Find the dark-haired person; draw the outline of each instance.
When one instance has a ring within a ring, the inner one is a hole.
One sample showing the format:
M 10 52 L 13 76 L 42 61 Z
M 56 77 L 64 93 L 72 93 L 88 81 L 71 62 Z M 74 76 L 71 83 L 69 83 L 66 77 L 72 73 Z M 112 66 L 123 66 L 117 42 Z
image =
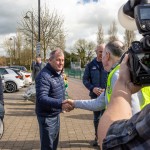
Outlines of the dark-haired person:
M 39 72 L 44 68 L 46 64 L 43 62 L 42 61 L 41 56 L 37 55 L 39 56 L 36 56 L 36 61 L 34 62 L 32 62 L 32 80 L 34 81 Z

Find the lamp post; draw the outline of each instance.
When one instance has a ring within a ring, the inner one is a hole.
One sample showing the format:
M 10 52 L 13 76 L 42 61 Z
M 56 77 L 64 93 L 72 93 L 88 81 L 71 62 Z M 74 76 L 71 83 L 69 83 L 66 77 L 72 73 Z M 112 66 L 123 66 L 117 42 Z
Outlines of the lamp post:
M 14 48 L 14 60 L 13 64 L 15 64 L 15 63 L 16 58 L 15 60 L 16 55 L 16 51 L 15 53 L 16 49 L 15 46 L 16 48 L 15 44 L 16 46 L 16 38 L 17 37 L 13 36 L 9 38 L 9 40 L 13 40 Z M 10 65 L 12 65 L 11 63 Z M 11 52 L 11 54 L 12 54 L 12 53 Z M 12 64 L 12 61 L 11 62 Z
M 23 18 L 28 19 L 30 18 L 28 15 L 29 12 L 31 16 L 31 20 L 32 32 L 32 41 L 31 39 L 32 45 L 32 62 L 34 58 L 34 54 L 33 43 L 33 12 L 29 11 L 25 14 L 27 15 Z
M 36 48 L 36 55 L 40 55 L 40 0 L 38 0 L 38 40 Z

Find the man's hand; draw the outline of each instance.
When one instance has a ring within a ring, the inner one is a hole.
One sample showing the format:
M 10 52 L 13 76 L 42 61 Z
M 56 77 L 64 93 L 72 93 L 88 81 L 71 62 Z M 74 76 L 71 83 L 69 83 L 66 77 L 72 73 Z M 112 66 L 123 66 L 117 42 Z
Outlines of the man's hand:
M 62 110 L 68 112 L 69 112 L 74 109 L 74 100 L 68 99 L 66 101 L 65 99 L 62 103 Z
M 125 83 L 125 85 L 127 88 L 131 93 L 132 94 L 136 93 L 137 92 L 141 89 L 141 86 L 135 85 L 131 82 L 129 69 L 127 64 L 128 60 L 128 54 L 126 54 L 120 66 L 119 75 L 119 81 L 121 81 L 124 85 Z
M 93 87 L 93 92 L 98 96 L 103 92 L 106 90 L 101 88 L 95 87 L 94 89 Z

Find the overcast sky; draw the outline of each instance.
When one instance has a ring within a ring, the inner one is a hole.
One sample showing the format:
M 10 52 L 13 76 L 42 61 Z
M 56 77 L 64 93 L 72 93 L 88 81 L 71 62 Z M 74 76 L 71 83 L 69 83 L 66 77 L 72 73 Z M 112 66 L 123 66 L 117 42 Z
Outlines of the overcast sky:
M 41 7 L 42 9 L 45 5 L 51 10 L 57 10 L 58 14 L 59 14 L 64 17 L 65 23 L 65 28 L 67 32 L 67 36 L 66 41 L 67 50 L 79 39 L 84 38 L 84 39 L 96 42 L 96 36 L 98 25 L 101 24 L 103 25 L 105 34 L 107 34 L 110 25 L 114 19 L 118 22 L 117 17 L 118 10 L 122 4 L 126 3 L 127 0 L 101 0 L 97 3 L 89 3 L 83 4 L 78 2 L 81 0 L 41 0 Z M 0 7 L 1 5 L 0 14 L 0 46 L 4 39 L 10 37 L 16 33 L 17 22 L 19 22 L 19 21 L 22 16 L 22 14 L 24 14 L 29 10 L 36 9 L 37 11 L 38 7 L 38 0 L 0 0 Z M 120 38 L 124 31 L 122 27 L 119 24 L 118 27 L 119 31 L 118 35 Z M 2 53 L 2 48 L 0 48 L 0 53 Z

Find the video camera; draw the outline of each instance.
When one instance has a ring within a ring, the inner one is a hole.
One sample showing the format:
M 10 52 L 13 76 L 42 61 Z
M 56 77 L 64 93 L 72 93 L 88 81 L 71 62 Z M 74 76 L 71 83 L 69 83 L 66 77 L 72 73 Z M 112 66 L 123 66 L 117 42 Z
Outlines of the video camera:
M 150 85 L 150 1 L 148 0 L 130 0 L 124 5 L 123 10 L 123 12 L 127 15 L 135 19 L 136 25 L 139 32 L 143 37 L 140 41 L 136 41 L 132 42 L 132 43 L 128 50 L 129 56 L 129 65 L 131 77 L 131 79 L 134 84 L 141 85 Z

